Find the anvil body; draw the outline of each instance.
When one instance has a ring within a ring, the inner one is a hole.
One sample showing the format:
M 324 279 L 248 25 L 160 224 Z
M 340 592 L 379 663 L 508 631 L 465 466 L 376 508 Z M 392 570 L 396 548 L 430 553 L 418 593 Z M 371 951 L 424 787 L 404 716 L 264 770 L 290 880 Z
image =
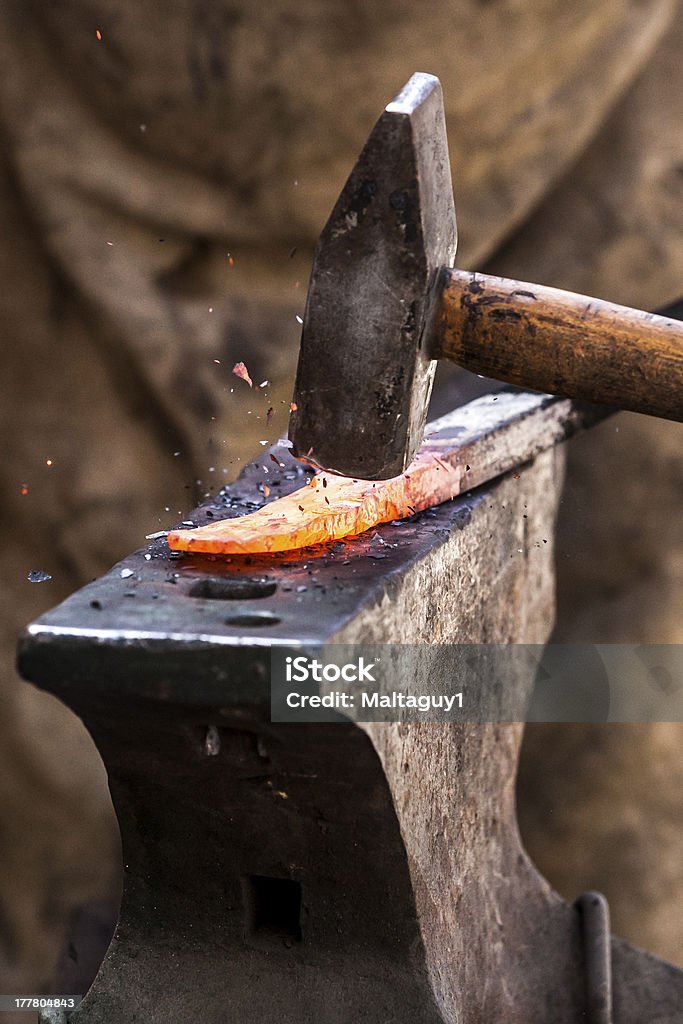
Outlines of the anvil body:
M 584 964 L 577 913 L 554 894 L 519 845 L 513 783 L 522 727 L 491 722 L 429 725 L 332 723 L 290 724 L 270 721 L 269 664 L 274 645 L 315 653 L 331 642 L 432 643 L 545 642 L 553 621 L 552 531 L 562 480 L 562 450 L 553 444 L 577 429 L 584 415 L 569 402 L 538 396 L 538 415 L 529 417 L 516 471 L 414 519 L 327 549 L 243 562 L 171 557 L 160 537 L 29 627 L 20 649 L 23 675 L 62 698 L 88 726 L 107 768 L 123 842 L 124 896 L 117 931 L 93 988 L 69 1019 L 80 1024 L 221 1022 L 228 1017 L 261 1024 L 339 1024 L 349 1021 L 437 1024 L 447 1021 L 577 1024 L 585 1019 Z M 683 973 L 612 939 L 615 1003 L 620 1024 L 637 1024 L 652 1017 L 673 1024 L 683 999 Z M 263 456 L 235 483 L 190 516 L 197 524 L 261 504 L 265 464 L 273 495 L 302 484 L 306 472 L 280 450 L 281 470 Z M 523 698 L 533 681 L 523 672 L 511 684 Z M 501 398 L 501 437 L 507 419 Z

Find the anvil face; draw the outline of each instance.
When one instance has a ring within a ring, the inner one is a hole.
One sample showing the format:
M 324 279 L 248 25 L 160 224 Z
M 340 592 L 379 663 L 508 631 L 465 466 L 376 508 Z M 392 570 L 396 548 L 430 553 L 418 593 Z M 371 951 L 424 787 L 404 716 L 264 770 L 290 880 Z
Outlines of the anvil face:
M 435 77 L 418 73 L 382 113 L 318 241 L 308 293 L 290 432 L 296 455 L 307 456 L 327 470 L 368 479 L 382 479 L 400 474 L 411 460 L 423 434 L 435 365 L 421 345 L 428 294 L 439 267 L 453 265 L 456 245 L 456 227 L 441 88 Z

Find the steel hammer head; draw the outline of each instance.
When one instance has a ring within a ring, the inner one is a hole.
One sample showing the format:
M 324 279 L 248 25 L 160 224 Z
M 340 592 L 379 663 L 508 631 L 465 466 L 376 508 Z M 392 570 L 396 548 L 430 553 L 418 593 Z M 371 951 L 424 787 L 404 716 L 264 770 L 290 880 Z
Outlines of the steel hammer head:
M 322 232 L 315 253 L 306 304 L 290 431 L 295 455 L 306 456 L 326 470 L 368 479 L 384 479 L 401 473 L 410 462 L 422 438 L 435 367 L 422 341 L 430 290 L 439 268 L 453 265 L 457 236 L 441 86 L 436 77 L 418 72 L 385 109 L 372 132 Z

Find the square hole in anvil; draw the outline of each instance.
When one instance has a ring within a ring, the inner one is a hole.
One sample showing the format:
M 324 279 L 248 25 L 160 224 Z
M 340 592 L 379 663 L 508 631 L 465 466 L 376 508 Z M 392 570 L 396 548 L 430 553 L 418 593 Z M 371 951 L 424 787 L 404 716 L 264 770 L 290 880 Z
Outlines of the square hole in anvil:
M 295 880 L 257 875 L 249 875 L 242 878 L 242 888 L 245 916 L 246 934 L 249 939 L 270 942 L 277 945 L 290 945 L 302 941 L 301 922 L 301 884 Z

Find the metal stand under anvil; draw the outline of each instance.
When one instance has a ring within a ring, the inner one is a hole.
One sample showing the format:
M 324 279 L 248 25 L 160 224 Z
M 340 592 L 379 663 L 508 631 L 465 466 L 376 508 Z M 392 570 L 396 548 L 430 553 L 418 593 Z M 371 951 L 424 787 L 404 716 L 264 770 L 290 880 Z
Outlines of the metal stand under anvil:
M 568 1024 L 609 1018 L 587 1016 L 579 916 L 539 876 L 520 845 L 514 808 L 514 783 L 522 726 L 498 724 L 276 724 L 270 720 L 269 653 L 273 644 L 320 646 L 327 642 L 546 642 L 553 620 L 553 527 L 562 478 L 562 451 L 552 447 L 516 473 L 404 523 L 306 557 L 224 562 L 171 557 L 162 538 L 125 560 L 30 627 L 21 645 L 20 664 L 24 676 L 60 697 L 85 721 L 105 762 L 122 834 L 125 880 L 119 925 L 97 979 L 80 1007 L 68 1017 L 43 1016 L 85 1024 L 223 1024 L 228 1021 L 281 1024 L 481 1024 Z M 683 972 L 612 938 L 614 1020 L 621 1024 L 679 1021 L 683 995 Z M 283 494 L 302 483 L 302 469 L 280 451 L 283 470 L 264 458 L 191 518 L 198 524 L 264 501 L 259 486 L 266 463 L 270 489 Z M 515 684 L 523 695 L 533 681 L 520 675 Z

